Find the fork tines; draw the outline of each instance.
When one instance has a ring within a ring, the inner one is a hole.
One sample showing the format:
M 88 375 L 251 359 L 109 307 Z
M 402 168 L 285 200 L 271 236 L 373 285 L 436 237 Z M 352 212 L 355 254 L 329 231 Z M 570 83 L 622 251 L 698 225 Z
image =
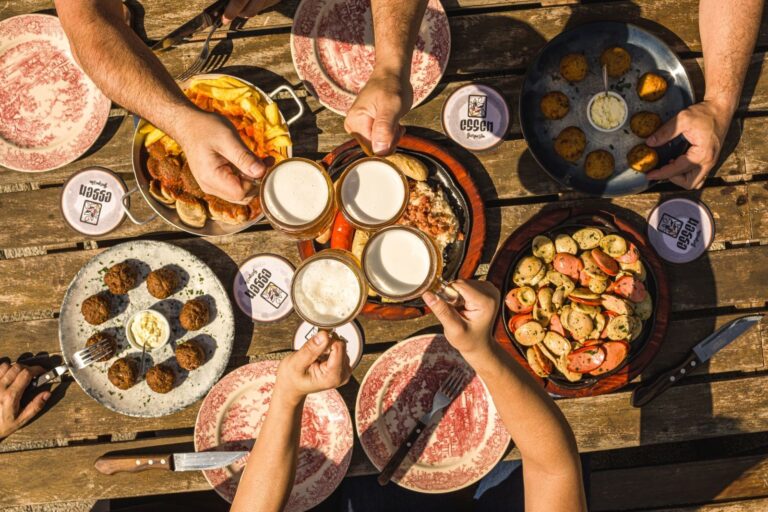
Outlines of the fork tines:
M 110 345 L 110 340 L 105 339 L 98 342 L 97 343 L 75 353 L 74 358 L 75 364 L 79 366 L 86 366 L 111 353 L 112 349 Z
M 453 369 L 448 378 L 443 383 L 440 388 L 440 392 L 444 393 L 449 398 L 453 400 L 463 388 L 465 383 L 465 372 L 459 367 Z

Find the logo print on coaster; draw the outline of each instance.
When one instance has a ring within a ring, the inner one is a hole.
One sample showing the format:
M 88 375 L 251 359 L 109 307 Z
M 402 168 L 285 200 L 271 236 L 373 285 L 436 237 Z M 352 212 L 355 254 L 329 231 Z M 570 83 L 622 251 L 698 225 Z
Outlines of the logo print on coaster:
M 682 221 L 667 214 L 663 213 L 657 229 L 662 233 L 674 238 L 678 237 L 683 226 L 683 222 Z
M 82 211 L 80 217 L 81 222 L 90 224 L 94 225 L 98 225 L 99 217 L 101 212 L 102 204 L 93 201 L 85 200 L 84 202 Z
M 468 95 L 468 117 L 477 118 L 486 118 L 487 106 L 487 96 L 483 95 Z
M 288 296 L 287 292 L 283 290 L 271 281 L 270 281 L 264 289 L 261 294 L 260 294 L 262 298 L 276 309 L 280 307 Z

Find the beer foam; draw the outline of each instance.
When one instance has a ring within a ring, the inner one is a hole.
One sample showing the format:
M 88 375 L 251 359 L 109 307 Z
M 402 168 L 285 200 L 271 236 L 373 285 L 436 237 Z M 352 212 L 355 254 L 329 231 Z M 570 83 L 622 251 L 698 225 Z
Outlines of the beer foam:
M 358 307 L 362 292 L 361 284 L 353 271 L 345 264 L 334 259 L 327 258 L 316 260 L 303 267 L 295 277 L 296 281 L 293 286 L 294 294 L 294 306 L 299 309 L 310 323 L 326 326 L 348 321 Z
M 428 247 L 420 237 L 406 229 L 390 229 L 380 233 L 370 240 L 366 248 L 364 265 L 367 279 L 372 286 L 383 294 L 390 297 L 398 297 L 407 296 L 418 290 L 428 280 L 431 267 L 431 255 Z
M 299 226 L 313 221 L 322 215 L 330 199 L 328 186 L 324 176 L 313 164 L 299 160 L 288 160 L 279 164 L 262 184 L 265 188 L 264 193 L 265 206 L 271 215 L 281 222 L 293 226 Z
M 358 164 L 349 171 L 341 187 L 341 200 L 345 207 L 348 214 L 357 222 L 368 225 L 379 225 L 387 222 L 397 216 L 405 201 L 407 190 L 401 177 L 393 167 L 385 162 L 374 160 L 367 160 Z

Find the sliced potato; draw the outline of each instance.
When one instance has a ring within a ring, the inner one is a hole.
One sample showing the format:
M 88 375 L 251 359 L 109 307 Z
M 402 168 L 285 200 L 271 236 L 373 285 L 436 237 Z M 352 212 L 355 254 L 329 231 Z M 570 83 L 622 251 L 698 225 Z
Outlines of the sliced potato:
M 613 234 L 604 237 L 600 240 L 599 245 L 603 252 L 614 258 L 618 258 L 626 253 L 628 249 L 628 245 L 625 239 L 618 235 Z
M 625 299 L 611 294 L 602 294 L 602 305 L 606 310 L 611 311 L 620 315 L 628 315 L 633 313 L 634 309 L 631 303 Z
M 572 302 L 572 306 L 574 310 L 585 314 L 593 318 L 599 313 L 600 307 L 587 305 L 576 302 Z
M 590 227 L 588 228 L 582 228 L 573 234 L 573 238 L 576 242 L 581 250 L 590 250 L 598 246 L 603 235 L 603 233 L 597 228 Z
M 538 274 L 531 279 L 530 282 L 531 286 L 539 286 L 545 280 L 546 276 L 547 269 L 545 264 L 540 270 Z
M 429 174 L 427 167 L 422 161 L 415 157 L 402 153 L 396 153 L 386 157 L 386 159 L 396 166 L 404 174 L 408 177 L 416 181 L 426 181 Z
M 368 241 L 370 237 L 370 233 L 361 229 L 357 229 L 355 232 L 352 243 L 351 250 L 352 254 L 359 260 L 361 259 L 364 248 Z
M 643 328 L 643 324 L 641 320 L 635 316 L 631 316 L 630 319 L 631 329 L 629 341 L 633 341 L 637 339 L 641 335 Z
M 606 316 L 600 313 L 595 316 L 595 327 L 593 331 L 590 336 L 591 339 L 599 339 L 602 333 L 605 328 L 607 323 Z
M 631 336 L 633 324 L 629 315 L 619 315 L 609 320 L 607 326 L 607 335 L 609 339 L 618 341 L 619 340 L 629 340 Z
M 528 256 L 521 259 L 518 263 L 513 274 L 513 282 L 519 286 L 530 285 L 532 280 L 539 275 L 542 269 L 546 268 L 543 262 L 539 258 L 532 256 Z
M 183 223 L 196 228 L 201 228 L 205 225 L 207 218 L 207 212 L 202 202 L 191 196 L 185 195 L 176 200 L 176 208 L 180 219 Z
M 560 309 L 563 306 L 565 299 L 564 287 L 558 287 L 553 294 L 552 299 L 552 303 L 556 310 Z
M 623 270 L 631 273 L 641 281 L 645 281 L 646 277 L 646 272 L 645 267 L 642 262 L 639 260 L 635 262 L 627 264 L 628 263 L 620 263 L 620 268 Z
M 557 356 L 567 355 L 571 350 L 571 344 L 566 338 L 553 331 L 547 331 L 543 338 L 542 344 L 549 349 L 551 353 Z
M 653 310 L 653 305 L 652 300 L 650 294 L 646 294 L 645 298 L 639 303 L 635 304 L 634 311 L 638 318 L 643 321 L 647 320 L 651 317 Z
M 553 364 L 543 353 L 539 347 L 540 343 L 531 347 L 526 350 L 526 358 L 529 365 L 536 375 L 540 377 L 545 378 L 549 376 L 553 368 Z
M 578 310 L 574 307 L 568 316 L 568 330 L 570 331 L 574 338 L 581 341 L 587 339 L 594 329 L 594 323 L 592 319 L 589 315 Z
M 566 379 L 571 382 L 577 382 L 582 378 L 582 374 L 577 373 L 573 372 L 568 369 L 568 364 L 567 353 L 566 355 L 559 357 L 556 363 L 555 362 L 555 367 L 559 370 Z
M 555 240 L 555 245 L 556 253 L 567 253 L 573 255 L 577 255 L 578 251 L 578 246 L 575 240 L 570 236 L 566 234 L 558 234 Z
M 550 287 L 546 287 L 539 290 L 537 295 L 538 301 L 540 308 L 550 315 L 555 313 L 555 309 L 553 303 L 553 296 L 554 292 Z
M 562 287 L 564 291 L 564 295 L 565 297 L 569 296 L 571 292 L 575 289 L 575 284 L 569 277 L 554 270 L 549 270 L 546 275 L 547 280 L 558 288 Z
M 589 282 L 588 287 L 590 291 L 596 294 L 602 294 L 607 288 L 609 281 L 608 279 L 602 279 L 591 276 L 591 278 Z
M 532 244 L 532 251 L 534 256 L 541 258 L 544 262 L 549 263 L 553 260 L 555 253 L 555 246 L 551 239 L 542 235 L 534 237 Z
M 592 278 L 604 279 L 608 279 L 608 277 L 599 267 L 596 263 L 590 251 L 581 254 L 580 257 L 584 265 L 584 269 L 587 274 Z
M 541 324 L 535 321 L 529 321 L 518 328 L 514 333 L 514 337 L 521 345 L 528 346 L 532 346 L 542 341 L 545 334 L 544 329 Z
M 551 313 L 549 313 L 540 306 L 538 301 L 534 306 L 532 313 L 533 318 L 538 322 L 545 328 L 549 325 L 551 317 Z

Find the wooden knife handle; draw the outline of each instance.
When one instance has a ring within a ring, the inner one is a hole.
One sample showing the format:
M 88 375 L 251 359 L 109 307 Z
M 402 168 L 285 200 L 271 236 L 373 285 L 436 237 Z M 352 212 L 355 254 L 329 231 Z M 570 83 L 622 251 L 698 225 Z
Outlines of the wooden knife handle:
M 633 393 L 632 398 L 632 405 L 636 407 L 641 407 L 647 404 L 684 377 L 699 367 L 701 364 L 696 355 L 693 353 L 682 363 L 673 369 L 658 376 L 648 383 L 641 384 Z
M 151 455 L 121 456 L 104 456 L 97 459 L 94 465 L 95 469 L 104 474 L 108 475 L 112 475 L 123 472 L 135 473 L 153 469 L 158 469 L 171 470 L 171 454 L 153 454 Z
M 378 478 L 378 483 L 382 486 L 386 485 L 390 480 L 405 458 L 413 445 L 427 426 L 419 420 L 406 439 L 392 456 L 382 470 Z

